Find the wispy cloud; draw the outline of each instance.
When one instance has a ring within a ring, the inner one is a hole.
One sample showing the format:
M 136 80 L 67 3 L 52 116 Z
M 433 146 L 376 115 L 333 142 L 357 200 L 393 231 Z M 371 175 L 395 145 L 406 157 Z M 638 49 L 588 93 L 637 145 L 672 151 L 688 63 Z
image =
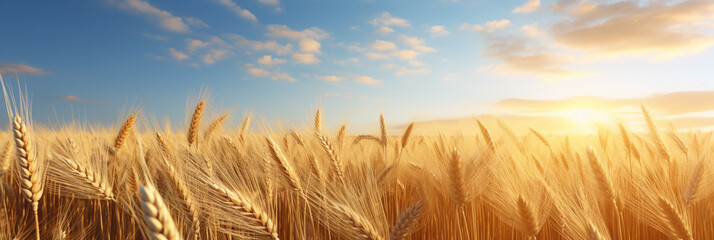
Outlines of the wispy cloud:
M 182 52 L 173 48 L 169 48 L 169 51 L 172 57 L 177 60 L 181 61 L 189 58 L 189 56 Z
M 388 12 L 384 12 L 375 18 L 370 21 L 373 25 L 388 26 L 410 26 L 410 24 L 407 20 L 400 18 L 394 17 Z
M 528 13 L 536 11 L 540 6 L 540 0 L 528 0 L 524 5 L 517 7 L 511 12 L 515 13 Z
M 580 50 L 595 55 L 651 55 L 653 60 L 660 60 L 684 55 L 695 54 L 709 48 L 714 45 L 714 35 L 700 27 L 714 20 L 714 2 L 708 1 L 683 1 L 668 5 L 658 1 L 641 3 L 640 1 L 627 1 L 607 3 L 586 2 L 574 3 L 567 1 L 561 1 L 551 5 L 554 10 L 562 15 L 563 19 L 554 25 L 553 29 L 556 40 L 565 46 L 575 50 Z
M 325 81 L 332 82 L 338 82 L 344 79 L 344 77 L 341 77 L 333 75 L 328 75 L 330 76 L 319 76 L 319 78 Z
M 371 77 L 365 76 L 357 76 L 356 78 L 355 76 L 355 81 L 361 83 L 369 85 L 377 85 L 381 84 L 381 80 L 375 79 Z
M 32 66 L 24 64 L 17 64 L 4 62 L 0 62 L 0 73 L 8 73 L 29 74 L 47 74 L 44 70 L 37 67 Z
M 267 65 L 269 66 L 281 64 L 285 63 L 287 61 L 284 59 L 278 58 L 274 58 L 270 55 L 265 55 L 263 56 L 257 60 L 257 64 L 258 63 L 262 65 Z
M 236 14 L 241 18 L 255 22 L 259 22 L 256 16 L 248 10 L 240 7 L 236 3 L 231 0 L 216 0 L 218 3 L 232 11 Z
M 388 41 L 376 40 L 371 44 L 370 43 L 370 48 L 377 51 L 390 51 L 397 50 L 397 49 L 396 45 L 392 42 Z
M 122 2 L 119 5 L 125 8 L 133 10 L 146 16 L 158 22 L 159 26 L 166 30 L 179 33 L 184 33 L 190 30 L 189 26 L 185 23 L 183 19 L 174 15 L 167 11 L 159 9 L 155 7 L 149 3 L 145 1 L 139 0 L 126 0 Z
M 246 71 L 250 74 L 257 77 L 265 78 L 269 78 L 273 80 L 280 80 L 290 82 L 295 82 L 296 80 L 287 73 L 277 71 L 271 72 L 265 69 L 249 66 L 249 67 Z
M 409 69 L 403 68 L 401 69 L 395 73 L 395 76 L 412 75 L 418 75 L 429 74 L 433 72 L 429 69 L 421 68 L 423 69 Z
M 450 32 L 446 30 L 445 26 L 439 25 L 434 25 L 436 26 L 431 26 L 428 31 L 431 35 L 432 37 L 436 37 L 445 36 L 450 34 Z
M 461 29 L 464 30 L 468 30 L 491 33 L 497 30 L 505 28 L 511 26 L 511 22 L 506 19 L 502 19 L 504 20 L 499 20 L 489 21 L 486 23 L 482 25 L 481 24 L 477 24 L 471 25 L 473 24 L 464 23 L 461 25 Z
M 402 34 L 401 38 L 404 43 L 405 44 L 409 46 L 413 49 L 422 52 L 434 52 L 437 51 L 433 48 L 425 45 L 425 41 L 422 39 L 415 37 L 411 37 L 403 35 Z
M 276 38 L 281 38 L 297 40 L 307 38 L 316 40 L 320 40 L 326 38 L 330 36 L 327 32 L 319 28 L 315 27 L 310 28 L 302 31 L 297 31 L 292 29 L 286 25 L 268 25 L 267 27 L 268 33 L 267 31 L 266 36 Z
M 308 65 L 313 64 L 317 64 L 321 62 L 314 54 L 306 53 L 295 53 L 297 54 L 293 54 L 292 57 L 297 63 Z
M 59 97 L 59 100 L 63 101 L 72 102 L 82 103 L 93 104 L 103 105 L 105 104 L 97 101 L 87 100 L 78 97 L 76 96 L 68 95 L 66 96 Z
M 278 55 L 286 55 L 292 52 L 293 45 L 289 43 L 283 45 L 274 40 L 260 41 L 256 41 L 250 40 L 242 36 L 235 34 L 227 34 L 227 38 L 231 39 L 233 42 L 233 44 L 239 47 L 247 47 L 252 50 L 257 51 L 268 51 L 274 53 Z

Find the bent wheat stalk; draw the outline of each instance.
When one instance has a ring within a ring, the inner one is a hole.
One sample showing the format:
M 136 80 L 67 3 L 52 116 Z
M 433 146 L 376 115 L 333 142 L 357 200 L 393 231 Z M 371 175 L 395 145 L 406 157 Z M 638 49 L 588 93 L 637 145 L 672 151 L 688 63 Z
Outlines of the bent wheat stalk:
M 201 100 L 197 105 L 194 110 L 189 126 L 188 132 L 187 134 L 187 138 L 189 146 L 193 146 L 195 144 L 197 145 L 198 138 L 198 134 L 201 123 L 201 118 L 205 105 L 205 101 Z

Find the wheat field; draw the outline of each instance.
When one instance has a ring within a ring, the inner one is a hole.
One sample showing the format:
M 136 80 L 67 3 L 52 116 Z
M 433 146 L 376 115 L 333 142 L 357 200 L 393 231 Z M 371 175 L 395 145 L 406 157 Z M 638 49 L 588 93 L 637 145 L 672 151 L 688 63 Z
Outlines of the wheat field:
M 631 131 L 623 124 L 601 129 L 595 135 L 563 135 L 543 134 L 534 129 L 527 132 L 515 132 L 505 121 L 483 122 L 474 118 L 473 128 L 465 130 L 479 135 L 413 134 L 420 125 L 410 124 L 401 135 L 388 135 L 385 117 L 381 115 L 372 135 L 346 135 L 348 125 L 334 131 L 324 130 L 320 109 L 316 112 L 313 126 L 288 130 L 252 125 L 249 114 L 234 128 L 223 127 L 229 115 L 208 118 L 211 105 L 202 100 L 191 104 L 185 130 L 163 129 L 141 111 L 130 111 L 117 126 L 108 128 L 71 124 L 47 126 L 32 122 L 26 107 L 10 111 L 11 121 L 8 131 L 2 135 L 0 239 L 421 239 L 714 239 L 714 187 L 709 163 L 713 146 L 711 132 L 683 132 L 656 127 L 646 108 L 642 106 L 642 118 L 647 124 L 647 131 Z

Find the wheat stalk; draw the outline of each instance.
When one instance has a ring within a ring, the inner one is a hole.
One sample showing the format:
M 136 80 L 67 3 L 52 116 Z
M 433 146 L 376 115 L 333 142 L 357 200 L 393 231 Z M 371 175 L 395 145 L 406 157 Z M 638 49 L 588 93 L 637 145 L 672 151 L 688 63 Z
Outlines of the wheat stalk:
M 380 134 L 381 142 L 384 148 L 386 148 L 387 140 L 387 133 L 385 121 L 384 116 L 383 114 L 380 114 Z
M 228 116 L 227 114 L 223 114 L 213 122 L 212 122 L 206 130 L 204 134 L 204 139 L 209 139 L 209 138 L 213 132 L 220 128 L 223 123 L 224 122 L 225 122 Z
M 250 202 L 241 195 L 216 184 L 211 184 L 210 186 L 219 193 L 223 204 L 230 208 L 238 211 L 240 216 L 246 217 L 251 219 L 247 222 L 257 225 L 257 227 L 263 231 L 263 234 L 270 236 L 273 240 L 279 240 L 277 230 L 277 226 L 269 216 L 261 209 L 256 205 L 251 204 Z
M 152 185 L 147 185 L 145 186 L 141 186 L 140 190 L 140 194 L 142 206 L 142 210 L 144 214 L 145 221 L 151 232 L 151 237 L 156 240 L 176 240 L 183 239 L 180 235 L 166 205 L 165 204 L 161 196 Z
M 538 224 L 535 215 L 535 213 L 528 202 L 522 197 L 524 196 L 519 196 L 517 200 L 517 204 L 519 217 L 525 234 L 530 237 L 535 237 L 538 232 Z
M 342 166 L 339 158 L 334 149 L 327 138 L 324 136 L 319 136 L 319 140 L 324 151 L 330 160 L 331 164 L 332 162 L 333 169 L 337 175 L 341 183 L 344 183 L 344 176 Z
M 195 144 L 197 144 L 198 138 L 198 134 L 200 127 L 202 114 L 205 107 L 205 101 L 201 100 L 197 105 L 194 110 L 189 126 L 188 132 L 187 134 L 187 138 L 189 146 L 191 146 Z
M 452 198 L 456 201 L 457 205 L 461 206 L 466 203 L 467 198 L 465 192 L 465 188 L 463 178 L 463 171 L 460 165 L 460 154 L 457 149 L 453 149 L 450 157 L 449 180 L 451 187 L 451 192 Z
M 404 238 L 416 224 L 423 212 L 424 208 L 423 202 L 419 201 L 408 209 L 402 212 L 390 229 L 390 240 L 400 240 Z
M 304 192 L 299 179 L 297 175 L 292 168 L 286 158 L 283 154 L 278 145 L 274 142 L 272 138 L 268 136 L 266 140 L 268 144 L 270 152 L 272 158 L 280 169 L 282 174 L 288 181 L 291 187 L 296 190 L 301 194 Z
M 122 126 L 118 134 L 115 139 L 114 143 L 114 147 L 113 150 L 116 154 L 119 150 L 123 145 L 126 139 L 132 130 L 133 129 L 136 118 L 136 114 L 134 114 L 129 117 Z
M 338 148 L 342 149 L 346 132 L 346 125 L 342 125 L 339 130 L 338 133 L 336 143 L 338 147 Z
M 321 111 L 319 108 L 316 112 L 314 120 L 314 132 L 316 135 L 317 136 L 321 136 L 322 134 L 322 116 Z
M 377 240 L 381 240 L 383 239 L 380 235 L 370 223 L 358 214 L 351 209 L 347 207 L 337 203 L 333 203 L 333 207 L 336 211 L 338 213 L 343 216 L 343 220 L 347 222 L 353 230 L 359 234 L 358 236 L 349 236 L 355 239 Z
M 494 153 L 496 149 L 495 143 L 494 142 L 489 131 L 486 127 L 480 120 L 476 120 L 484 139 L 487 142 L 488 146 L 492 153 Z
M 407 127 L 403 135 L 402 134 L 401 143 L 401 147 L 404 148 L 408 145 L 407 144 L 412 132 L 414 123 L 410 123 Z
M 239 137 L 240 142 L 245 142 L 244 137 L 249 129 L 251 121 L 251 118 L 249 114 L 244 120 L 241 129 Z
M 669 151 L 664 143 L 658 130 L 650 114 L 643 104 L 642 106 L 641 104 L 641 109 L 643 114 L 652 138 L 655 144 L 660 155 L 666 159 L 668 161 L 669 161 L 671 157 L 669 153 Z
M 13 123 L 14 137 L 16 145 L 18 157 L 18 168 L 20 177 L 21 189 L 21 193 L 26 200 L 32 204 L 32 206 L 35 218 L 36 232 L 36 236 L 38 240 L 40 239 L 38 212 L 39 205 L 39 201 L 43 195 L 43 180 L 44 176 L 40 173 L 40 163 L 36 156 L 28 135 L 27 128 L 25 124 L 19 116 L 16 116 Z
M 697 195 L 702 179 L 703 172 L 705 161 L 700 160 L 695 167 L 693 172 L 690 178 L 684 193 L 684 200 L 687 205 L 691 205 L 694 201 Z
M 101 174 L 95 174 L 92 169 L 82 166 L 70 159 L 65 157 L 61 157 L 64 163 L 70 167 L 72 173 L 77 177 L 94 188 L 96 190 L 96 194 L 100 199 L 110 200 L 114 201 L 115 199 L 112 188 L 105 183 L 102 178 Z
M 534 129 L 533 128 L 529 128 L 529 129 L 540 141 L 542 143 L 549 148 L 551 147 L 551 146 L 548 140 L 540 133 Z
M 2 155 L 0 158 L 0 177 L 4 176 L 10 169 L 11 165 L 12 162 L 10 157 L 11 155 L 12 147 L 12 143 L 8 141 Z
M 599 188 L 606 198 L 606 199 L 614 204 L 616 200 L 616 194 L 612 183 L 610 179 L 601 164 L 599 160 L 592 147 L 588 146 L 587 150 L 587 154 L 590 164 L 592 170 Z
M 691 233 L 688 228 L 682 217 L 677 211 L 672 204 L 661 196 L 659 198 L 659 203 L 662 213 L 668 224 L 668 226 L 672 232 L 677 238 L 685 240 L 693 240 Z

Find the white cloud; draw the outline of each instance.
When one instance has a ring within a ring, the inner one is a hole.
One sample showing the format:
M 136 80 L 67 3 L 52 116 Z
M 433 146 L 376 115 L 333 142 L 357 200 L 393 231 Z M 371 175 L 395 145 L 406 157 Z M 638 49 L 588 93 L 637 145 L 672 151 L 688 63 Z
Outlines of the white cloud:
M 411 75 L 415 75 L 420 74 L 418 75 L 424 74 L 428 74 L 433 72 L 429 69 L 407 69 L 403 68 L 401 69 L 395 73 L 396 76 Z
M 431 26 L 429 29 L 429 33 L 430 33 L 432 37 L 446 36 L 447 35 L 451 33 L 445 29 L 445 26 L 437 25 L 434 26 Z
M 184 53 L 173 48 L 169 48 L 169 51 L 172 57 L 177 60 L 181 61 L 182 60 L 187 59 L 190 57 Z
M 291 30 L 288 26 L 284 25 L 268 25 L 267 27 L 268 33 L 266 33 L 266 36 L 276 38 L 282 38 L 298 40 L 299 39 L 308 38 L 318 40 L 330 37 L 328 33 L 320 28 L 314 27 L 301 31 Z
M 187 24 L 185 24 L 182 18 L 174 16 L 170 12 L 163 10 L 157 8 L 145 1 L 139 0 L 126 0 L 122 5 L 123 7 L 135 10 L 157 21 L 160 26 L 166 30 L 174 32 L 183 33 L 188 32 L 189 28 Z
M 371 49 L 378 51 L 388 51 L 397 50 L 397 49 L 396 45 L 392 42 L 379 40 L 375 40 L 370 46 Z
M 307 53 L 301 54 L 303 53 L 297 53 L 292 55 L 293 59 L 297 61 L 298 63 L 303 64 L 309 65 L 310 64 L 316 64 L 320 63 L 320 60 L 316 58 L 314 54 Z
M 391 16 L 391 14 L 387 12 L 383 12 L 381 15 L 371 21 L 372 25 L 393 26 L 408 26 L 410 25 L 408 21 L 407 20 Z
M 383 26 L 379 28 L 376 32 L 376 33 L 384 35 L 387 35 L 395 31 L 391 28 L 386 26 Z
M 237 14 L 241 18 L 255 22 L 259 22 L 256 16 L 248 10 L 244 9 L 239 6 L 234 2 L 231 0 L 217 0 L 220 4 Z
M 381 53 L 368 52 L 364 54 L 366 55 L 365 56 L 371 60 L 380 59 L 388 59 L 389 57 L 389 55 Z
M 403 60 L 411 60 L 417 57 L 419 54 L 418 52 L 410 50 L 402 50 L 394 52 L 393 51 L 392 55 L 397 57 Z
M 304 52 L 313 53 L 319 53 L 320 51 L 321 44 L 317 41 L 309 38 L 304 38 L 299 41 L 300 50 Z
M 402 36 L 402 41 L 413 49 L 416 50 L 423 52 L 432 52 L 436 51 L 436 50 L 432 48 L 425 45 L 424 44 L 424 40 L 419 38 L 415 37 Z
M 274 58 L 270 55 L 265 55 L 263 56 L 257 60 L 257 63 L 264 65 L 276 65 L 285 63 L 286 61 L 285 59 L 275 58 Z
M 271 79 L 276 80 L 285 80 L 289 82 L 294 82 L 297 80 L 293 78 L 286 73 L 285 73 L 276 72 L 272 74 Z
M 325 81 L 332 82 L 338 82 L 344 79 L 345 78 L 337 76 L 331 75 L 329 76 L 324 76 L 318 77 L 321 79 Z
M 367 76 L 357 76 L 356 78 L 355 76 L 355 81 L 361 83 L 369 85 L 377 85 L 381 83 L 381 81 Z
M 516 13 L 529 13 L 535 11 L 539 8 L 540 4 L 540 0 L 528 0 L 524 5 L 517 7 L 511 12 Z
M 484 25 L 479 25 L 477 24 L 473 25 L 466 23 L 462 24 L 461 27 L 462 30 L 469 30 L 483 32 L 491 33 L 497 30 L 505 28 L 511 26 L 511 24 L 509 20 L 505 19 L 501 20 L 493 21 L 489 21 Z

